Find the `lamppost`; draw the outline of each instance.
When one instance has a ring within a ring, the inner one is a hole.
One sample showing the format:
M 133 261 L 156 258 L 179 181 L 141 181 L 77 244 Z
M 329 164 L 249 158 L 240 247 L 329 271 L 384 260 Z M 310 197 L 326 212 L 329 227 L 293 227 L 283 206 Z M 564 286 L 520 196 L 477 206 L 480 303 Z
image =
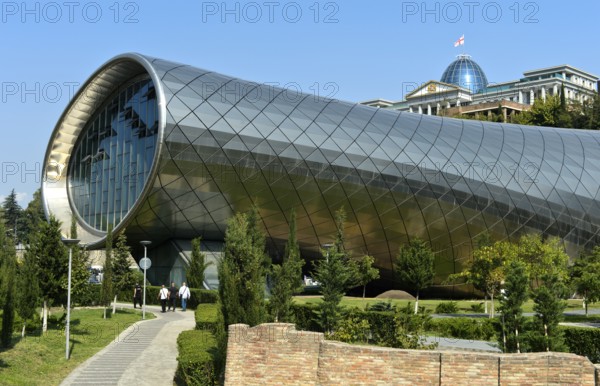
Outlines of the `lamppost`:
M 76 239 L 62 239 L 62 241 L 65 245 L 69 247 L 68 277 L 67 309 L 66 324 L 65 328 L 66 342 L 66 348 L 65 357 L 68 361 L 69 357 L 70 330 L 70 317 L 71 295 L 71 284 L 72 262 L 72 246 L 79 244 L 80 240 Z
M 146 304 L 146 274 L 147 268 L 149 268 L 148 264 L 144 263 L 143 265 L 144 275 L 143 295 L 142 314 L 142 319 L 145 320 Z M 140 241 L 140 243 L 144 248 L 144 261 L 146 262 L 150 260 L 147 257 L 147 246 L 151 244 L 151 241 Z
M 329 253 L 329 249 L 335 244 L 331 243 L 327 243 L 322 245 L 322 248 L 326 250 L 326 260 L 328 263 Z

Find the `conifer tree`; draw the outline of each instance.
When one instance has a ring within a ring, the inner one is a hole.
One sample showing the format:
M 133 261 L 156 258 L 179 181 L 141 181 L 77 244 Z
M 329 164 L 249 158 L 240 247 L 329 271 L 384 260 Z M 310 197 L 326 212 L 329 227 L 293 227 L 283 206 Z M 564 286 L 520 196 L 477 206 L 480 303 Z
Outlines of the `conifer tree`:
M 225 326 L 236 323 L 245 323 L 253 326 L 263 322 L 266 314 L 265 309 L 264 295 L 266 278 L 264 244 L 264 237 L 256 227 L 256 221 L 252 227 L 248 220 L 248 214 L 238 213 L 228 221 L 222 258 L 218 265 L 219 285 L 219 292 Z
M 282 322 L 292 322 L 292 312 L 291 307 L 293 303 L 293 295 L 302 291 L 302 269 L 304 262 L 300 255 L 300 251 L 296 236 L 296 218 L 295 211 L 292 211 L 290 222 L 289 234 L 283 258 L 282 265 L 272 265 L 272 280 L 271 297 L 269 301 L 269 306 L 271 315 L 275 321 Z
M 13 189 L 9 195 L 5 198 L 2 206 L 3 210 L 3 216 L 6 227 L 11 230 L 9 231 L 5 229 L 5 233 L 8 232 L 13 236 L 13 244 L 18 244 L 22 239 L 23 230 L 21 227 L 21 222 L 23 211 L 17 200 L 17 196 L 14 189 Z
M 583 298 L 583 302 L 586 318 L 588 315 L 588 308 L 589 304 L 600 300 L 600 246 L 596 246 L 590 254 L 582 254 L 569 269 L 570 282 L 573 287 Z
M 66 280 L 68 273 L 68 252 L 62 241 L 62 237 L 60 227 L 60 223 L 55 217 L 51 216 L 48 222 L 41 222 L 25 253 L 26 255 L 25 259 L 33 259 L 37 268 L 38 281 L 40 294 L 43 302 L 43 318 L 42 331 L 47 332 L 47 325 L 48 307 L 55 303 L 66 301 L 66 292 L 64 291 L 63 284 Z
M 33 199 L 29 202 L 27 208 L 23 210 L 22 217 L 22 221 L 18 224 L 23 231 L 23 238 L 22 242 L 27 243 L 29 242 L 29 238 L 35 235 L 35 231 L 39 228 L 39 223 L 46 221 L 46 217 L 43 209 L 41 195 L 41 191 L 39 188 L 33 195 Z
M 212 264 L 212 262 L 206 262 L 206 256 L 201 250 L 201 238 L 199 237 L 193 239 L 191 243 L 192 245 L 192 254 L 190 263 L 188 268 L 186 271 L 186 278 L 188 287 L 193 288 L 203 288 L 205 277 L 205 271 L 208 266 Z
M 71 246 L 72 250 L 72 260 L 71 289 L 72 305 L 77 304 L 89 298 L 91 289 L 90 290 L 89 279 L 90 273 L 88 269 L 89 263 L 89 254 L 85 247 L 78 244 Z M 78 239 L 77 228 L 77 224 L 74 215 L 71 220 L 70 237 L 72 239 Z M 66 291 L 68 287 L 68 278 L 65 278 L 63 285 L 63 289 Z
M 112 249 L 113 245 L 112 224 L 109 224 L 107 232 L 105 248 L 105 260 L 103 270 L 103 276 L 101 290 L 101 299 L 100 303 L 104 306 L 104 319 L 106 319 L 106 308 L 110 306 L 110 302 L 112 301 L 114 292 L 113 285 L 113 262 L 112 264 L 113 256 Z
M 357 273 L 358 277 L 358 284 L 363 286 L 363 299 L 365 298 L 366 288 L 367 284 L 374 280 L 378 279 L 380 274 L 378 269 L 375 267 L 373 265 L 375 261 L 374 257 L 366 255 L 360 258 L 356 264 Z
M 34 255 L 30 253 L 25 253 L 23 260 L 18 269 L 17 282 L 17 311 L 23 321 L 21 336 L 25 337 L 25 330 L 27 321 L 32 319 L 40 300 L 40 294 L 37 263 Z
M 0 285 L 3 296 L 0 297 L 3 301 L 2 308 L 3 312 L 2 317 L 2 323 L 0 337 L 0 342 L 3 347 L 9 347 L 11 344 L 15 312 L 15 295 L 16 288 L 15 284 L 16 266 L 16 255 L 13 240 L 7 238 L 4 226 L 0 221 Z
M 119 234 L 114 251 L 114 258 L 112 262 L 113 287 L 114 291 L 113 314 L 116 314 L 116 309 L 117 295 L 122 291 L 131 290 L 135 284 L 136 278 L 134 273 L 130 267 L 130 249 L 127 243 L 127 238 L 124 229 L 123 232 Z
M 526 265 L 522 262 L 518 260 L 512 260 L 506 270 L 505 293 L 500 302 L 500 310 L 502 313 L 502 334 L 499 338 L 500 347 L 504 347 L 504 352 L 514 353 L 522 351 L 519 334 L 523 335 L 525 333 L 524 322 L 524 318 L 522 314 L 522 307 L 528 297 L 529 279 Z
M 563 319 L 563 313 L 568 303 L 562 299 L 567 295 L 565 286 L 560 275 L 556 272 L 552 272 L 542 277 L 543 284 L 535 290 L 533 295 L 534 305 L 533 309 L 535 314 L 530 333 L 529 345 L 532 351 L 550 351 L 559 352 L 567 349 L 562 331 L 559 328 L 559 324 Z
M 433 280 L 434 274 L 434 254 L 424 241 L 418 239 L 414 239 L 406 246 L 402 246 L 395 261 L 395 268 L 398 276 L 403 284 L 416 291 L 415 314 L 418 312 L 418 306 L 420 291 L 430 286 Z
M 334 243 L 329 250 L 322 250 L 322 253 L 325 258 L 317 261 L 314 265 L 313 276 L 320 284 L 321 293 L 323 297 L 323 301 L 319 304 L 319 316 L 321 325 L 325 332 L 332 333 L 336 327 L 339 320 L 340 312 L 340 303 L 347 290 L 355 283 L 356 277 L 356 271 L 354 265 L 350 264 L 349 259 L 344 247 L 344 231 L 345 213 L 343 209 L 339 209 L 335 215 L 336 230 Z

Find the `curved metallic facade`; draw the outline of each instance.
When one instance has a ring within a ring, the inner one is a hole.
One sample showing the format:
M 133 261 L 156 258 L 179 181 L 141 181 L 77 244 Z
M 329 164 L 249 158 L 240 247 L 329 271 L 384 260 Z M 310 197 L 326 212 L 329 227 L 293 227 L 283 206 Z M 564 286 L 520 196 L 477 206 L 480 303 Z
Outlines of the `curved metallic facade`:
M 564 238 L 572 251 L 597 244 L 600 221 L 600 133 L 460 120 L 400 112 L 322 98 L 245 81 L 197 68 L 129 53 L 110 60 L 92 76 L 59 120 L 47 150 L 43 191 L 45 210 L 60 217 L 66 235 L 72 213 L 78 216 L 81 239 L 93 247 L 102 247 L 105 232 L 88 224 L 69 197 L 66 177 L 73 164 L 70 155 L 83 129 L 119 87 L 138 76 L 148 76 L 155 85 L 158 114 L 157 141 L 148 175 L 138 198 L 114 225 L 116 233 L 125 228 L 132 244 L 146 238 L 158 246 L 169 240 L 202 236 L 204 240 L 223 240 L 227 218 L 256 204 L 274 253 L 286 242 L 290 210 L 295 208 L 298 221 L 298 238 L 305 256 L 317 256 L 320 245 L 332 241 L 334 226 L 333 213 L 342 206 L 347 211 L 346 244 L 355 256 L 368 253 L 374 256 L 386 279 L 391 277 L 392 261 L 401 245 L 413 237 L 426 238 L 437 253 L 436 266 L 440 278 L 461 268 L 465 260 L 470 258 L 473 239 L 486 230 L 496 239 L 516 237 L 525 232 L 536 231 Z

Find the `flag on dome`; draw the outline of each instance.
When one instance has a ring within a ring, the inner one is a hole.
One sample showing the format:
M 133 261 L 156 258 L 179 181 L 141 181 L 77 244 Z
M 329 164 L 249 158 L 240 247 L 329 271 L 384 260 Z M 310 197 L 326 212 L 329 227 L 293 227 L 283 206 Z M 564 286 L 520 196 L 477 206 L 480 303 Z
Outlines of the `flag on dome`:
M 454 43 L 454 47 L 457 47 L 461 45 L 464 45 L 464 34 Z

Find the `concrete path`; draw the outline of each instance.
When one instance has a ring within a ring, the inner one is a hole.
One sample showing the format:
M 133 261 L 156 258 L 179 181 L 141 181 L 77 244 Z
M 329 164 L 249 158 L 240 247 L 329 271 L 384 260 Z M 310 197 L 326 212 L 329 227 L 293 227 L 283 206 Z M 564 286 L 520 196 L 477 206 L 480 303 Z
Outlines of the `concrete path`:
M 173 385 L 173 380 L 177 365 L 177 338 L 181 331 L 195 329 L 194 310 L 161 313 L 158 306 L 147 306 L 146 311 L 155 314 L 158 318 L 138 322 L 120 334 L 118 338 L 79 366 L 60 384 L 63 385 Z M 133 308 L 130 304 L 118 303 L 116 308 Z

